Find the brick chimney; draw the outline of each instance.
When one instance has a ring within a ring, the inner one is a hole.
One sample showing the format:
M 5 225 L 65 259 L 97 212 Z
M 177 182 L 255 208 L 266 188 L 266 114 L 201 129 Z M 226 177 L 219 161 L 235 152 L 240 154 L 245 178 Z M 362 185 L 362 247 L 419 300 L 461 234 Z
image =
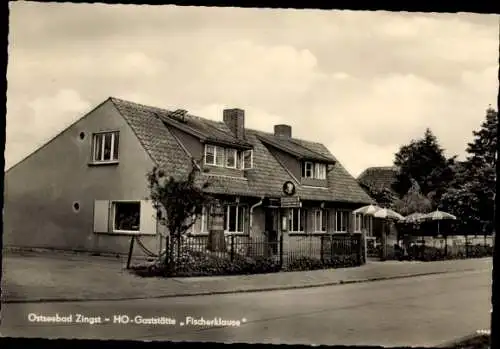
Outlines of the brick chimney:
M 231 109 L 225 109 L 223 112 L 223 120 L 226 125 L 231 131 L 235 136 L 236 138 L 241 139 L 245 139 L 245 114 L 244 110 L 236 108 Z
M 289 138 L 293 137 L 292 136 L 292 129 L 290 125 L 283 124 L 279 124 L 274 126 L 274 135 L 278 137 Z

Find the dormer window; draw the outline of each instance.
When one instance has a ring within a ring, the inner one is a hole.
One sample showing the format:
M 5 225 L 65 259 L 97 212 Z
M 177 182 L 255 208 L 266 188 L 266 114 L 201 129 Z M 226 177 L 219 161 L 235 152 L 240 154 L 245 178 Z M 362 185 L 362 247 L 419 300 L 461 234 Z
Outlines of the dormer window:
M 322 180 L 326 179 L 326 164 L 318 163 L 316 164 L 315 165 L 315 178 L 318 179 L 322 179 Z
M 235 149 L 225 149 L 226 153 L 226 167 L 231 168 L 236 168 L 237 160 L 237 150 Z
M 305 161 L 302 165 L 302 177 L 304 178 L 325 180 L 327 171 L 326 164 L 322 163 L 316 163 L 309 161 Z
M 304 162 L 303 164 L 302 177 L 307 178 L 313 178 L 314 170 L 313 172 L 314 166 L 315 165 L 311 162 Z
M 249 169 L 253 168 L 253 151 L 251 150 L 246 150 L 241 152 L 241 165 L 240 165 L 242 169 Z
M 253 150 L 248 150 L 240 151 L 236 149 L 232 148 L 227 148 L 210 144 L 206 144 L 205 149 L 204 164 L 213 166 L 230 168 L 237 169 L 251 169 L 253 166 Z

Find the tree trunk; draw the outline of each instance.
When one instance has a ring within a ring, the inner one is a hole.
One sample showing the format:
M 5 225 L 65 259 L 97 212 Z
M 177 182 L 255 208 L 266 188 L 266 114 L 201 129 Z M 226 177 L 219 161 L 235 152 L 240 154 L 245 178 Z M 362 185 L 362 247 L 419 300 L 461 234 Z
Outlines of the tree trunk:
M 208 238 L 207 249 L 213 252 L 226 252 L 226 246 L 224 232 L 224 212 L 223 207 L 218 200 L 213 207 L 213 210 L 211 216 L 211 224 Z

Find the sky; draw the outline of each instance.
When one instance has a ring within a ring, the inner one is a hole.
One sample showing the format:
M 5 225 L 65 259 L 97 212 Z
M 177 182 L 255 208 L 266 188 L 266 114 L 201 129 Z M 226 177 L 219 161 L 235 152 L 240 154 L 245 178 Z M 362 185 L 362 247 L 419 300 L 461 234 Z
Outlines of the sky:
M 291 124 L 293 136 L 323 143 L 354 177 L 370 166 L 390 166 L 400 146 L 422 136 L 427 126 L 433 131 L 448 155 L 464 156 L 467 142 L 472 139 L 472 131 L 479 127 L 490 104 L 496 107 L 498 84 L 499 19 L 497 15 L 461 14 L 434 14 L 391 12 L 250 9 L 24 2 L 10 2 L 10 17 L 7 106 L 6 169 L 21 160 L 110 96 L 159 107 L 188 110 L 192 114 L 221 121 L 223 108 L 245 109 L 247 127 L 272 132 L 274 124 Z

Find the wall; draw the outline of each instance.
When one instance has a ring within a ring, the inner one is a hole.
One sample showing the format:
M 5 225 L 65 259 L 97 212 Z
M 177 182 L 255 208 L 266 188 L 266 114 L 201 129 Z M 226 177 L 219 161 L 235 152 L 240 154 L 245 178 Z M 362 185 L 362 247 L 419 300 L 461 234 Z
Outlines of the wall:
M 23 161 L 12 168 L 5 175 L 5 189 L 4 242 L 5 246 L 86 250 L 100 252 L 128 253 L 129 238 L 114 235 L 94 234 L 93 229 L 93 200 L 138 200 L 146 198 L 148 194 L 145 174 L 154 164 L 139 142 L 126 122 L 118 113 L 111 101 L 107 101 Z M 90 166 L 92 133 L 107 130 L 120 130 L 119 165 Z M 158 237 L 145 237 L 141 239 L 150 250 L 158 251 Z M 73 202 L 78 202 L 81 209 L 74 213 Z M 81 131 L 86 135 L 82 141 L 79 136 Z

